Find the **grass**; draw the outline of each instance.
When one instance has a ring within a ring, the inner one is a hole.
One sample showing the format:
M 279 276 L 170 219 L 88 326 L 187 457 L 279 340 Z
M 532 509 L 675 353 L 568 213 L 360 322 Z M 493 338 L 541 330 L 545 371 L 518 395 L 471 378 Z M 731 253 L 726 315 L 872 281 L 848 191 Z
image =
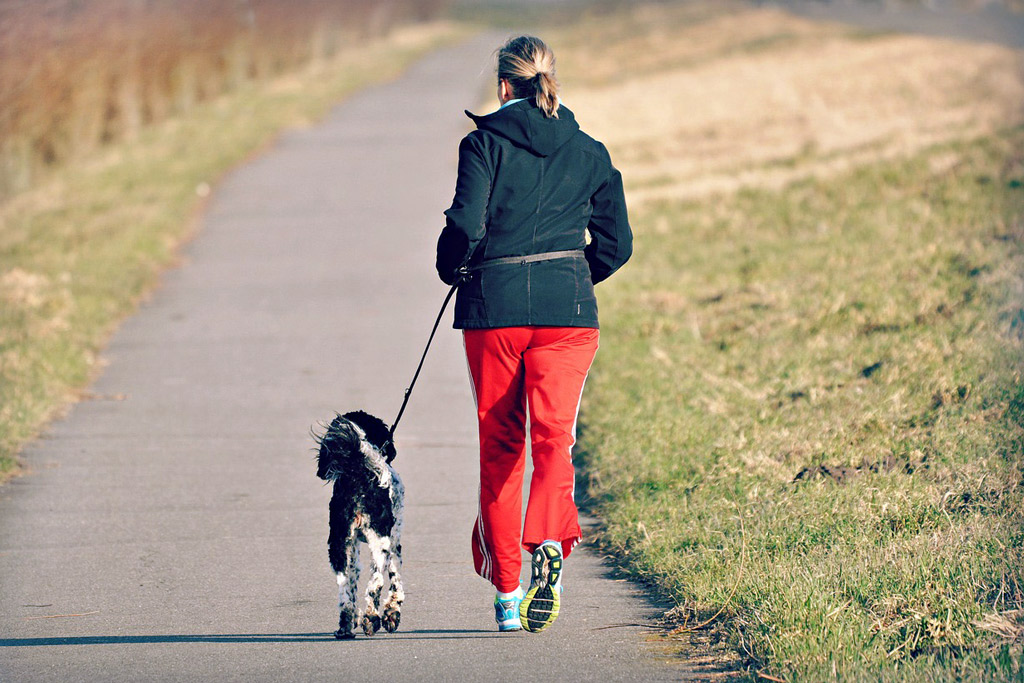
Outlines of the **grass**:
M 671 615 L 681 627 L 715 618 L 695 635 L 682 628 L 664 638 L 686 656 L 695 639 L 725 639 L 749 676 L 799 681 L 1023 680 L 1024 666 L 1024 130 L 1021 126 L 1019 53 L 1005 48 L 818 26 L 774 11 L 688 3 L 642 5 L 599 16 L 553 36 L 566 98 L 586 130 L 607 143 L 625 176 L 636 240 L 633 261 L 599 290 L 603 343 L 584 398 L 579 458 L 590 507 L 603 521 L 597 540 L 629 573 L 655 584 L 679 604 Z
M 160 272 L 175 261 L 176 248 L 192 233 L 195 213 L 219 176 L 266 143 L 283 127 L 310 124 L 340 98 L 367 83 L 394 77 L 407 64 L 427 50 L 464 33 L 453 24 L 437 23 L 400 29 L 386 37 L 287 76 L 261 83 L 249 82 L 235 92 L 194 106 L 191 112 L 141 130 L 134 141 L 117 143 L 78 163 L 56 169 L 36 187 L 15 196 L 0 206 L 0 482 L 17 470 L 17 450 L 77 395 L 102 365 L 98 353 L 116 325 L 156 283 Z
M 790 680 L 916 680 L 1020 676 L 1024 607 L 1024 280 L 1024 129 L 933 149 L 905 162 L 871 165 L 830 181 L 805 181 L 779 192 L 751 191 L 716 201 L 645 205 L 635 218 L 637 237 L 633 264 L 601 292 L 603 342 L 584 406 L 583 448 L 589 495 L 605 524 L 600 540 L 637 574 L 663 585 L 694 622 L 727 602 L 728 634 L 752 667 Z M 956 153 L 956 167 L 935 173 L 934 160 Z

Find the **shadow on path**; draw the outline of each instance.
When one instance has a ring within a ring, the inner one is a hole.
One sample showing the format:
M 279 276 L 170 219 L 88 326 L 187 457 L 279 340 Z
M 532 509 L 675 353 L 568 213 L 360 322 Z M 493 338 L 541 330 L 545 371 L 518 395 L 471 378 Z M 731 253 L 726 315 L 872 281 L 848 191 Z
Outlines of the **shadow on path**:
M 253 634 L 182 634 L 60 637 L 24 638 L 0 638 L 0 647 L 35 647 L 81 645 L 192 643 L 279 643 L 338 642 L 329 631 L 309 633 Z M 374 638 L 360 637 L 346 642 L 397 640 L 444 640 L 474 638 L 489 638 L 506 637 L 494 631 L 451 629 L 427 629 L 381 635 Z

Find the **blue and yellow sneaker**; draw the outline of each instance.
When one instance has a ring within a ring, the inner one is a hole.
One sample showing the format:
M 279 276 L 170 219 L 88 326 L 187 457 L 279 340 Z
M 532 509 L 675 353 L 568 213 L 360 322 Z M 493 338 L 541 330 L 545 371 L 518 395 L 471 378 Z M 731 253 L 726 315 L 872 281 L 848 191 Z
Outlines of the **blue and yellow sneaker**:
M 561 588 L 562 560 L 561 544 L 555 541 L 545 541 L 536 548 L 532 556 L 531 585 L 521 603 L 519 611 L 522 628 L 530 632 L 540 632 L 552 624 L 559 614 Z
M 522 588 L 518 587 L 514 593 L 508 594 L 499 593 L 494 598 L 495 618 L 498 625 L 498 630 L 504 632 L 521 630 L 520 605 L 524 594 Z

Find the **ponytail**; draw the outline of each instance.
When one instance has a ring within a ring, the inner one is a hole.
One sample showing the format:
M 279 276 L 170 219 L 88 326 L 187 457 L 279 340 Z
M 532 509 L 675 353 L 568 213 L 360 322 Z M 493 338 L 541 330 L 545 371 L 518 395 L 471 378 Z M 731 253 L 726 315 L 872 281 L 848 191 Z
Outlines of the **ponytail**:
M 558 89 L 558 85 L 553 73 L 538 73 L 536 77 L 535 94 L 535 98 L 538 106 L 544 113 L 547 118 L 551 117 L 558 118 L 557 110 L 559 106 L 559 101 L 557 93 Z
M 534 98 L 537 105 L 548 118 L 558 118 L 557 110 L 559 106 L 558 84 L 555 78 L 555 60 L 554 53 L 541 39 L 531 36 L 520 36 L 509 40 L 497 52 L 497 77 L 508 80 L 515 98 Z

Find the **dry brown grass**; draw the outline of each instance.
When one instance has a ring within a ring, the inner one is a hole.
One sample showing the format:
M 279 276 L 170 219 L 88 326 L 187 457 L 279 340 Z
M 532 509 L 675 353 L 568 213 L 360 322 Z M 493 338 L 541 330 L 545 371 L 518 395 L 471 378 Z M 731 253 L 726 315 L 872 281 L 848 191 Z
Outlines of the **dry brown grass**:
M 799 178 L 830 176 L 871 161 L 904 157 L 938 142 L 977 135 L 1024 121 L 1024 63 L 1020 52 L 1004 47 L 902 35 L 870 35 L 845 27 L 807 21 L 773 9 L 752 9 L 736 4 L 727 12 L 720 4 L 698 3 L 679 6 L 647 6 L 609 28 L 602 18 L 592 19 L 595 39 L 582 42 L 565 39 L 572 60 L 563 60 L 561 76 L 568 105 L 579 113 L 587 130 L 608 144 L 626 179 L 632 201 L 698 197 L 750 187 L 778 188 Z
M 241 0 L 234 2 L 206 2 L 202 0 L 157 0 L 149 3 L 124 0 L 84 3 L 71 0 L 0 0 L 0 198 L 33 184 L 46 170 L 87 155 L 103 144 L 137 135 L 141 127 L 190 110 L 195 104 L 234 89 L 242 83 L 274 77 L 309 62 L 328 59 L 341 49 L 382 33 L 395 23 L 436 13 L 442 0 Z

